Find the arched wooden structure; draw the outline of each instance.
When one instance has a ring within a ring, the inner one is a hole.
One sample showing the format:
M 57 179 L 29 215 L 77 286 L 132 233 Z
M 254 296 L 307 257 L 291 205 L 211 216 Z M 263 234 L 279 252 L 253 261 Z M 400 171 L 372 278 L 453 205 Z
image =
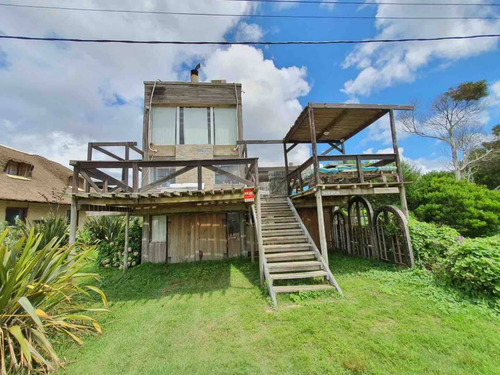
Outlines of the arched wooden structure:
M 332 237 L 333 247 L 337 250 L 341 251 L 345 254 L 351 254 L 350 247 L 349 235 L 348 224 L 348 218 L 346 214 L 340 209 L 333 212 L 331 221 L 332 225 Z
M 407 220 L 405 216 L 398 207 L 390 206 L 383 206 L 377 209 L 374 214 L 374 223 L 377 246 L 379 253 L 379 259 L 385 261 L 398 264 L 398 265 L 413 266 L 414 260 Z
M 359 256 L 369 258 L 377 258 L 376 243 L 374 239 L 373 226 L 372 217 L 373 219 L 373 211 L 371 205 L 368 200 L 360 196 L 356 196 L 351 198 L 348 205 L 348 219 L 351 255 Z

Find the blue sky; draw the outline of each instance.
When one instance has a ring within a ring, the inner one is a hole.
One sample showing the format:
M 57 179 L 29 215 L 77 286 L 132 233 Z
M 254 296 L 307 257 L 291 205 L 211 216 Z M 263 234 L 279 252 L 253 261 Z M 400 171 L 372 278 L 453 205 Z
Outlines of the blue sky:
M 190 69 L 200 61 L 202 80 L 222 79 L 243 84 L 245 137 L 255 139 L 275 139 L 283 137 L 306 102 L 345 102 L 405 104 L 420 100 L 424 108 L 439 94 L 465 81 L 488 80 L 491 96 L 482 117 L 485 133 L 500 121 L 500 56 L 497 39 L 467 41 L 358 46 L 346 45 L 249 47 L 93 45 L 12 41 L 0 41 L 0 143 L 26 151 L 40 154 L 66 165 L 70 159 L 85 158 L 87 141 L 140 140 L 142 123 L 143 89 L 142 82 L 146 80 L 188 80 Z M 11 35 L 52 36 L 121 39 L 195 40 L 321 40 L 423 37 L 500 33 L 500 20 L 409 21 L 383 20 L 380 16 L 499 16 L 500 7 L 416 7 L 380 5 L 356 6 L 336 5 L 332 7 L 305 4 L 293 6 L 211 0 L 159 1 L 108 0 L 105 8 L 195 12 L 230 13 L 235 17 L 214 18 L 89 12 L 52 11 L 3 7 L 0 12 L 0 33 Z M 405 157 L 411 159 L 425 171 L 446 166 L 445 148 L 434 141 L 400 133 L 399 144 Z M 376 152 L 390 147 L 387 121 L 382 121 L 348 142 L 346 150 L 351 153 Z M 291 15 L 297 14 L 373 16 L 370 20 L 297 19 L 243 17 L 247 13 Z M 42 5 L 103 8 L 103 2 L 98 0 L 69 1 L 45 0 Z M 282 164 L 281 149 L 252 149 L 262 157 L 262 163 Z M 294 162 L 301 162 L 307 157 L 309 150 L 298 147 Z

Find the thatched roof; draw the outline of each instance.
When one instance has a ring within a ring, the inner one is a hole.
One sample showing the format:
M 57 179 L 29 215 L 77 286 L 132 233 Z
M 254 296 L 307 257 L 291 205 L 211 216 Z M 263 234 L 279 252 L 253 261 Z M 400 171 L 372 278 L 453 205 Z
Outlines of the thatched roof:
M 8 200 L 51 203 L 59 203 L 70 204 L 70 199 L 64 194 L 69 192 L 69 185 L 72 180 L 73 174 L 71 170 L 57 163 L 40 156 L 23 152 L 1 145 L 0 146 L 0 200 Z M 33 166 L 32 176 L 29 179 L 6 175 L 5 171 L 6 165 L 10 161 L 29 164 Z

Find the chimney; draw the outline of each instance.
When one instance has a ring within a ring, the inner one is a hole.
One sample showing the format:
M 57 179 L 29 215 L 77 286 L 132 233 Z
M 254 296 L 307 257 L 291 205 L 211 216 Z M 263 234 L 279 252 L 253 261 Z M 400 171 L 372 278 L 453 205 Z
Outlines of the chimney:
M 194 69 L 192 70 L 191 71 L 191 83 L 195 83 L 199 82 L 199 79 L 198 70 Z

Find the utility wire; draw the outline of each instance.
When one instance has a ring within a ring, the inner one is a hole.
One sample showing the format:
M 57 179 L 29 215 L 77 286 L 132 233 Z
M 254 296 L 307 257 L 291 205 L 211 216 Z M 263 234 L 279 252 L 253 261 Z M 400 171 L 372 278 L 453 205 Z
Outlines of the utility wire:
M 84 8 L 78 7 L 68 7 L 50 6 L 36 5 L 16 4 L 0 3 L 0 6 L 20 8 L 26 8 L 52 10 L 75 11 L 97 12 L 120 13 L 147 14 L 165 15 L 188 16 L 226 17 L 242 17 L 265 18 L 284 18 L 325 19 L 352 19 L 375 20 L 385 19 L 388 20 L 498 20 L 500 17 L 489 16 L 477 17 L 472 16 L 456 17 L 424 17 L 392 16 L 383 16 L 379 17 L 369 16 L 345 16 L 323 15 L 286 15 L 278 14 L 274 15 L 268 14 L 238 14 L 216 13 L 182 12 L 160 11 L 131 10 L 111 9 Z
M 152 40 L 130 40 L 108 39 L 89 39 L 71 38 L 49 37 L 14 36 L 12 35 L 0 35 L 0 39 L 36 41 L 59 42 L 92 43 L 111 43 L 134 44 L 152 44 L 175 45 L 318 45 L 341 44 L 397 43 L 410 42 L 423 42 L 432 41 L 457 40 L 487 38 L 499 38 L 500 34 L 484 34 L 480 35 L 456 36 L 451 36 L 427 38 L 380 39 L 350 40 L 303 41 L 243 41 L 239 42 L 223 41 L 186 41 Z
M 278 3 L 295 4 L 293 3 L 302 4 L 325 4 L 348 5 L 364 5 L 368 6 L 389 5 L 421 6 L 493 6 L 497 7 L 500 6 L 500 3 L 464 3 L 460 2 L 456 3 L 433 3 L 411 2 L 399 2 L 387 1 L 375 2 L 353 1 L 346 1 L 338 0 L 340 1 L 328 0 L 323 1 L 319 0 L 223 0 L 230 2 L 238 2 L 261 3 Z

